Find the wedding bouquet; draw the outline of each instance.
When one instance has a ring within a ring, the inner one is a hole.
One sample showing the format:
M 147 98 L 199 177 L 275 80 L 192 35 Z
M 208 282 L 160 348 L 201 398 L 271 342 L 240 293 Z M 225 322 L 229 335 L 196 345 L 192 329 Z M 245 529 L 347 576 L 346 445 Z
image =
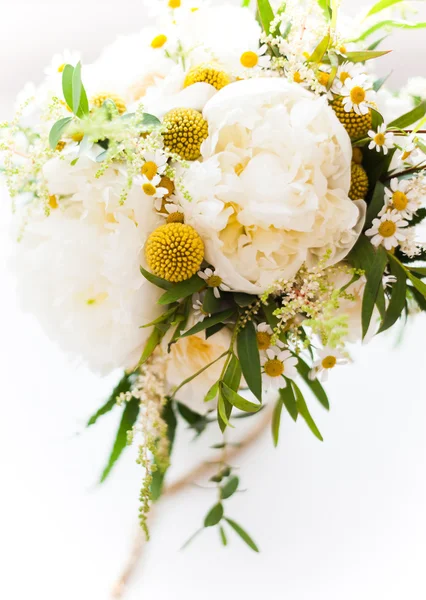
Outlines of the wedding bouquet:
M 200 436 L 207 428 L 218 428 L 217 449 L 224 451 L 211 480 L 217 486 L 218 500 L 206 516 L 204 527 L 218 526 L 224 545 L 228 525 L 255 551 L 258 546 L 224 510 L 225 501 L 238 490 L 239 480 L 226 460 L 226 430 L 272 403 L 271 420 L 273 443 L 277 445 L 283 408 L 295 422 L 300 416 L 318 439 L 323 440 L 308 408 L 307 393 L 328 409 L 330 404 L 321 382 L 350 360 L 350 345 L 383 332 L 414 313 L 426 310 L 425 250 L 419 225 L 426 216 L 426 142 L 422 136 L 426 112 L 426 82 L 418 77 L 396 95 L 385 90 L 386 78 L 376 78 L 370 64 L 389 52 L 387 33 L 393 28 L 418 29 L 426 24 L 411 22 L 407 2 L 381 0 L 355 23 L 339 13 L 339 0 L 288 0 L 280 5 L 261 0 L 254 6 L 245 0 L 242 7 L 214 6 L 195 0 L 161 0 L 151 10 L 151 25 L 139 34 L 118 39 L 95 63 L 82 66 L 78 55 L 67 52 L 54 58 L 41 85 L 24 88 L 14 120 L 2 124 L 0 140 L 4 175 L 12 199 L 17 245 L 15 260 L 19 295 L 25 308 L 38 316 L 48 334 L 62 349 L 102 375 L 121 368 L 122 376 L 108 400 L 89 421 L 91 426 L 110 410 L 121 411 L 121 420 L 109 461 L 101 477 L 104 481 L 126 445 L 135 441 L 144 474 L 141 494 L 140 523 L 146 531 L 149 506 L 160 497 L 178 422 L 183 421 Z M 403 18 L 394 16 L 395 9 L 403 10 Z

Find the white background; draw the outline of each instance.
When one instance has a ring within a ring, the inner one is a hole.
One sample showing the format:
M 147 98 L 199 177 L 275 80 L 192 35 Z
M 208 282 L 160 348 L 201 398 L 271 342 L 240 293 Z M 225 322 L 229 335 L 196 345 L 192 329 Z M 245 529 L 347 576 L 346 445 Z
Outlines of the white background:
M 424 569 L 426 554 L 426 406 L 424 389 L 426 320 L 420 317 L 404 330 L 403 342 L 395 348 L 400 330 L 378 339 L 362 350 L 355 349 L 356 364 L 338 371 L 327 386 L 333 407 L 329 415 L 312 401 L 312 409 L 326 441 L 321 445 L 301 422 L 296 425 L 284 418 L 280 448 L 274 451 L 268 435 L 239 461 L 242 484 L 248 491 L 229 500 L 229 515 L 245 525 L 261 547 L 261 555 L 251 554 L 234 535 L 229 548 L 221 549 L 215 530 L 207 531 L 184 552 L 178 552 L 181 545 L 200 525 L 206 511 L 214 502 L 214 493 L 194 487 L 158 507 L 148 549 L 126 598 L 132 600 L 148 598 L 190 600 L 243 597 L 300 600 L 423 600 L 426 596 Z M 33 319 L 19 312 L 14 295 L 12 276 L 4 271 L 2 275 L 0 347 L 1 383 L 0 452 L 0 598 L 7 600 L 107 600 L 114 580 L 124 562 L 136 529 L 137 499 L 141 473 L 130 450 L 105 486 L 95 485 L 109 450 L 118 415 L 109 414 L 97 428 L 84 433 L 84 421 L 106 396 L 116 377 L 103 381 L 69 363 L 47 339 Z M 81 49 L 86 63 L 95 57 L 103 45 L 113 40 L 116 34 L 137 31 L 146 22 L 143 7 L 133 0 L 100 3 L 96 0 L 33 2 L 3 0 L 0 48 L 0 120 L 11 114 L 13 97 L 28 79 L 38 80 L 51 55 L 65 47 Z M 426 74 L 424 33 L 399 33 L 393 38 L 394 56 L 381 61 L 383 74 L 391 63 L 395 71 L 392 82 L 396 87 L 409 75 Z M 188 435 L 183 431 L 176 453 L 181 472 L 203 456 L 204 441 L 188 444 Z M 5 267 L 7 253 L 14 250 L 6 238 L 7 208 L 3 202 L 1 214 L 0 266 Z M 347 0 L 345 7 L 353 12 L 355 7 Z

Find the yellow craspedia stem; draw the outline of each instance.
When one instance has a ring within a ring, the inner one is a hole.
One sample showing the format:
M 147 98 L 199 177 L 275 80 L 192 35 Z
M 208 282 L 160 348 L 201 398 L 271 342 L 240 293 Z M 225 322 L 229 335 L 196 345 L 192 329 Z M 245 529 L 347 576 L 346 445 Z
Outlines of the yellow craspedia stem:
M 354 162 L 352 162 L 351 169 L 351 183 L 349 193 L 349 198 L 352 200 L 356 200 L 365 199 L 368 192 L 369 184 L 367 173 L 361 165 Z
M 145 247 L 145 255 L 149 267 L 154 274 L 170 282 L 180 282 L 188 279 L 198 272 L 204 257 L 204 245 L 202 239 L 193 227 L 180 223 L 168 223 L 159 227 L 150 234 Z
M 220 90 L 231 82 L 230 77 L 224 72 L 217 69 L 210 65 L 202 64 L 191 69 L 187 75 L 184 83 L 184 87 L 188 87 L 196 83 L 202 82 L 210 84 L 218 90 Z
M 125 113 L 127 109 L 125 102 L 119 95 L 112 93 L 107 93 L 104 92 L 97 94 L 91 99 L 90 104 L 95 107 L 101 108 L 104 102 L 109 99 L 109 100 L 113 101 L 117 108 L 119 114 Z
M 199 158 L 200 154 L 201 145 L 208 135 L 208 125 L 201 113 L 193 109 L 177 108 L 167 113 L 164 118 L 163 122 L 165 126 L 165 130 L 163 134 L 164 144 L 167 150 L 176 154 L 185 160 L 195 160 Z
M 342 97 L 338 97 L 330 104 L 335 112 L 337 117 L 342 124 L 351 138 L 356 139 L 367 137 L 368 131 L 372 129 L 372 119 L 371 108 L 366 115 L 359 115 L 354 111 L 346 112 L 343 106 L 343 101 Z

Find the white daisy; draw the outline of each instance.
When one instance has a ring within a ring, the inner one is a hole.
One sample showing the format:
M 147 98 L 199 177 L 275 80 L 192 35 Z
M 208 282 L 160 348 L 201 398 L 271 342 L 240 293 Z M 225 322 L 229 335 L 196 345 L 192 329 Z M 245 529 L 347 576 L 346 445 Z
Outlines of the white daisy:
M 76 66 L 80 59 L 80 54 L 76 52 L 72 52 L 68 50 L 64 50 L 61 54 L 55 54 L 52 59 L 49 65 L 44 69 L 46 76 L 51 77 L 58 77 L 62 78 L 62 73 L 66 65 L 69 64 L 73 66 Z
M 309 376 L 311 380 L 315 379 L 319 376 L 322 381 L 326 381 L 328 379 L 329 371 L 338 365 L 343 365 L 349 362 L 348 358 L 343 353 L 341 350 L 327 346 L 318 352 L 318 359 L 314 364 Z
M 161 177 L 158 175 L 156 175 L 151 179 L 143 175 L 135 178 L 135 184 L 140 186 L 144 194 L 154 200 L 154 205 L 156 210 L 160 211 L 162 207 L 162 199 L 168 192 L 167 188 L 160 187 Z
M 165 207 L 164 207 L 168 214 L 169 215 L 179 213 L 183 215 L 184 214 L 183 211 L 182 207 L 176 204 L 172 203 L 165 204 Z
M 198 276 L 205 280 L 209 287 L 213 288 L 214 295 L 216 298 L 220 298 L 220 290 L 227 292 L 230 291 L 230 287 L 225 284 L 222 279 L 218 274 L 217 270 L 214 271 L 210 268 L 208 268 L 203 271 L 198 271 Z
M 371 87 L 371 84 L 364 75 L 358 75 L 353 78 L 347 78 L 340 94 L 343 96 L 343 102 L 344 110 L 348 113 L 352 111 L 360 115 L 364 115 L 368 113 L 369 105 L 374 98 L 374 92 Z
M 393 133 L 390 132 L 386 133 L 387 126 L 383 123 L 384 124 L 379 125 L 376 132 L 372 130 L 368 131 L 368 136 L 372 139 L 368 147 L 370 150 L 375 148 L 377 152 L 383 151 L 384 154 L 387 155 L 390 148 L 394 147 L 394 139 Z
M 162 152 L 157 150 L 155 153 L 145 153 L 143 157 L 144 159 L 144 164 L 142 165 L 141 172 L 143 176 L 147 177 L 151 182 L 156 175 L 163 175 L 165 171 L 167 164 L 167 156 Z
M 202 322 L 206 317 L 212 316 L 203 309 L 203 303 L 205 294 L 201 293 L 197 293 L 193 295 L 193 306 L 192 304 L 193 311 L 193 315 L 195 320 L 195 324 Z
M 257 337 L 257 343 L 259 351 L 265 351 L 271 347 L 272 343 L 273 331 L 269 324 L 265 322 L 255 325 Z M 284 347 L 284 343 L 279 340 L 275 341 L 275 346 L 282 348 Z
M 296 377 L 298 373 L 296 367 L 298 360 L 287 350 L 282 350 L 276 347 L 271 347 L 261 356 L 262 376 L 262 381 L 265 388 L 276 390 L 286 387 L 286 381 L 285 377 L 292 379 Z
M 240 66 L 247 72 L 255 71 L 261 69 L 265 69 L 269 67 L 271 62 L 270 56 L 266 54 L 268 47 L 265 43 L 260 48 L 254 51 L 252 50 L 248 50 L 242 53 L 239 59 Z
M 412 136 L 409 136 L 406 141 L 404 147 L 402 147 L 400 152 L 397 157 L 398 160 L 403 163 L 409 163 L 410 165 L 414 165 L 418 163 L 422 160 L 422 152 L 418 147 L 416 142 L 416 138 Z
M 386 203 L 385 205 L 379 214 L 380 217 L 390 210 L 395 210 L 403 219 L 411 219 L 413 215 L 419 208 L 419 203 L 417 199 L 417 196 L 414 190 L 407 190 L 410 184 L 409 180 L 404 180 L 398 181 L 398 178 L 393 178 L 390 183 L 390 189 L 385 187 L 385 195 Z
M 397 211 L 390 211 L 392 212 L 387 212 L 379 218 L 373 219 L 372 227 L 365 232 L 367 236 L 372 237 L 371 242 L 375 246 L 383 245 L 388 251 L 397 246 L 406 239 L 407 234 L 403 229 L 408 226 L 408 222 L 402 219 L 400 215 Z
M 339 66 L 331 89 L 333 93 L 340 95 L 343 88 L 348 78 L 354 79 L 355 77 L 363 74 L 363 66 L 359 63 L 353 63 L 346 61 L 341 65 Z

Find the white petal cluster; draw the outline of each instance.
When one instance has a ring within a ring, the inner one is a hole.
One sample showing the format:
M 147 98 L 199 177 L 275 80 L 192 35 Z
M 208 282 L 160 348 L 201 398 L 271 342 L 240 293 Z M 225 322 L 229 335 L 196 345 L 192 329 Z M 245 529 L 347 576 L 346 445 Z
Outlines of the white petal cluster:
M 354 245 L 363 225 L 365 203 L 353 203 L 348 196 L 350 182 L 351 146 L 348 136 L 324 98 L 317 98 L 300 86 L 281 79 L 262 79 L 237 82 L 221 90 L 205 106 L 204 115 L 209 125 L 209 136 L 203 146 L 203 163 L 191 165 L 182 180 L 190 195 L 181 199 L 186 221 L 197 229 L 205 243 L 207 260 L 216 267 L 218 274 L 231 289 L 255 294 L 262 293 L 278 279 L 292 278 L 304 263 L 312 264 L 329 252 L 331 265 L 342 260 Z

